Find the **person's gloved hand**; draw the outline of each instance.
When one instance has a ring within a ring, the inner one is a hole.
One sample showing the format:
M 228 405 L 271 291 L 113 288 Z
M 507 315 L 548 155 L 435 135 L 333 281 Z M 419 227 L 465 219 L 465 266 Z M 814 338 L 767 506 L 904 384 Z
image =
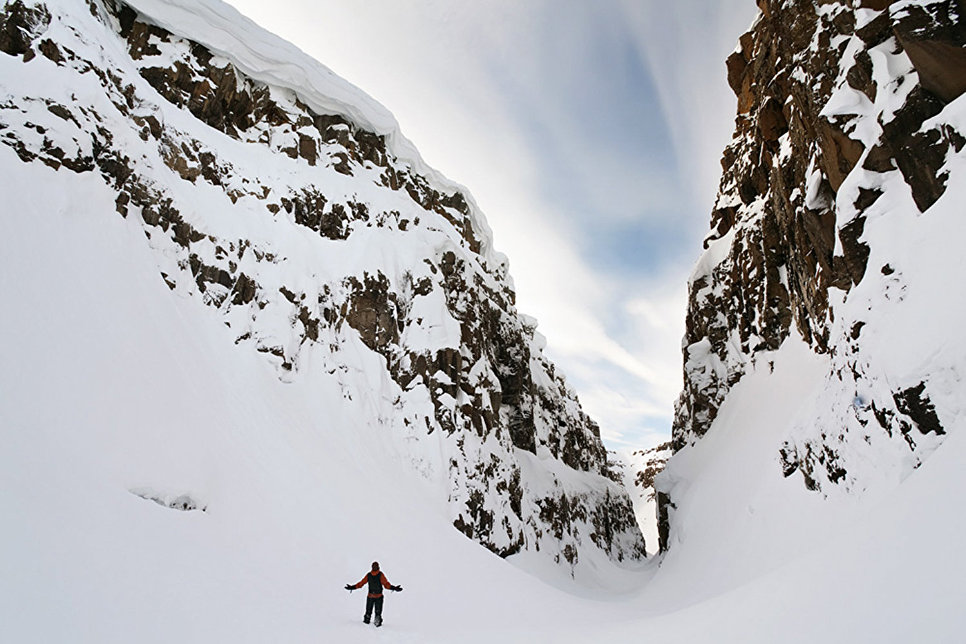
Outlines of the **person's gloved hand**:
M 346 590 L 350 591 L 354 590 L 354 587 L 352 585 L 348 584 L 346 584 L 345 587 Z
M 397 592 L 399 592 L 403 590 L 403 589 L 400 585 L 390 586 L 390 590 Z

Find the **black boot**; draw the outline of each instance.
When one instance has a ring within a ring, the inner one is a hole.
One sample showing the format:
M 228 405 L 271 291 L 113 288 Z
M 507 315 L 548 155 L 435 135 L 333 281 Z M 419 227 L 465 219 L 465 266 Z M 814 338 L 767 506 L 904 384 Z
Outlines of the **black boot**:
M 382 625 L 383 621 L 381 616 L 377 615 L 375 618 L 375 625 L 376 627 L 380 627 Z
M 369 624 L 370 622 L 370 615 L 366 614 L 363 618 L 363 622 L 366 624 Z

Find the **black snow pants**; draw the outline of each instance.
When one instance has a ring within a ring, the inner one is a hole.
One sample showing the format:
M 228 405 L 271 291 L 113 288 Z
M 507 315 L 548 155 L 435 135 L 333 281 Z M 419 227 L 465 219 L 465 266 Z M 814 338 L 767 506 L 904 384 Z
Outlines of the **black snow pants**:
M 365 618 L 368 620 L 373 612 L 373 608 L 375 608 L 375 614 L 377 618 L 381 617 L 383 606 L 384 596 L 381 595 L 377 597 L 367 597 L 365 614 Z

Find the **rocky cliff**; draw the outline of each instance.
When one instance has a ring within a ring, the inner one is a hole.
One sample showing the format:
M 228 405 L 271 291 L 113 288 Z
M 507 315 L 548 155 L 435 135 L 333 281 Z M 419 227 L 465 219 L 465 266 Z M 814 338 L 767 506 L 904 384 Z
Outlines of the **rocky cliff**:
M 955 263 L 929 273 L 915 253 L 940 253 L 938 208 L 961 208 L 960 197 L 945 194 L 956 181 L 966 139 L 960 96 L 966 88 L 966 13 L 960 0 L 918 1 L 759 0 L 760 15 L 727 61 L 728 80 L 739 101 L 733 140 L 722 155 L 723 172 L 703 255 L 690 279 L 686 337 L 683 342 L 685 385 L 676 407 L 672 441 L 677 452 L 699 441 L 711 429 L 732 388 L 754 367 L 765 365 L 787 340 L 800 338 L 829 362 L 826 389 L 811 418 L 776 440 L 774 456 L 786 477 L 799 477 L 806 488 L 830 495 L 835 489 L 860 490 L 908 474 L 942 441 L 950 414 L 959 407 L 954 398 L 962 355 L 943 349 L 942 333 L 956 333 L 948 326 L 939 331 L 928 321 L 960 306 L 963 295 Z M 891 355 L 901 343 L 930 347 L 915 368 L 899 368 Z M 663 495 L 663 541 L 666 537 L 673 493 Z M 940 335 L 930 344 L 921 337 L 929 328 Z
M 314 62 L 284 57 L 289 50 L 217 1 L 190 3 L 18 0 L 5 2 L 0 21 L 0 51 L 20 64 L 0 82 L 0 141 L 24 163 L 48 165 L 52 191 L 64 173 L 94 174 L 116 192 L 116 216 L 142 223 L 145 251 L 152 254 L 172 297 L 201 299 L 224 324 L 226 342 L 263 355 L 282 381 L 335 376 L 359 411 L 359 424 L 377 426 L 441 496 L 455 527 L 500 556 L 536 551 L 566 566 L 577 566 L 584 553 L 599 552 L 614 561 L 640 559 L 645 550 L 629 498 L 608 465 L 597 426 L 582 410 L 576 396 L 545 356 L 534 321 L 517 312 L 505 258 L 493 251 L 488 228 L 469 195 L 425 166 L 382 108 Z M 207 15 L 218 24 L 191 21 Z

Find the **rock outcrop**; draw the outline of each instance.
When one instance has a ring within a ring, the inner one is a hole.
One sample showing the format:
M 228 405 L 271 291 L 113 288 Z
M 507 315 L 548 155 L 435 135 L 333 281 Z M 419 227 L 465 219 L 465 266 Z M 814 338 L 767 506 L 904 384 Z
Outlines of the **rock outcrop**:
M 394 437 L 416 472 L 432 482 L 442 482 L 454 527 L 501 556 L 536 550 L 567 566 L 578 566 L 578 551 L 598 550 L 614 561 L 644 557 L 644 547 L 630 500 L 609 467 L 596 424 L 583 412 L 573 391 L 544 355 L 535 322 L 517 312 L 505 259 L 491 250 L 489 231 L 467 194 L 424 170 L 394 147 L 395 132 L 380 131 L 351 113 L 326 113 L 296 90 L 246 74 L 227 52 L 216 53 L 188 34 L 175 33 L 123 2 L 92 0 L 70 12 L 38 0 L 14 0 L 0 17 L 0 51 L 23 64 L 21 77 L 2 79 L 6 95 L 0 104 L 0 140 L 25 162 L 49 165 L 54 184 L 59 173 L 92 173 L 116 192 L 116 216 L 139 221 L 173 297 L 200 298 L 225 324 L 227 341 L 263 354 L 284 381 L 315 374 L 362 373 L 370 387 L 345 386 L 344 395 L 364 409 L 370 422 Z M 47 80 L 31 84 L 30 74 Z
M 677 403 L 672 439 L 675 451 L 699 441 L 710 428 L 729 392 L 753 363 L 779 348 L 790 335 L 800 335 L 815 352 L 827 355 L 844 400 L 832 426 L 807 431 L 786 441 L 779 454 L 786 476 L 799 475 L 810 490 L 864 485 L 846 462 L 841 445 L 880 434 L 905 444 L 905 458 L 914 467 L 944 431 L 931 406 L 929 383 L 900 381 L 863 349 L 863 334 L 879 313 L 871 310 L 860 312 L 847 299 L 861 282 L 887 298 L 900 298 L 902 277 L 889 263 L 870 265 L 870 243 L 865 232 L 869 218 L 890 217 L 886 204 L 909 195 L 924 217 L 948 189 L 950 159 L 962 151 L 966 137 L 946 110 L 966 89 L 966 15 L 960 0 L 916 1 L 759 0 L 760 16 L 727 61 L 728 80 L 739 101 L 734 138 L 722 157 L 723 173 L 703 256 L 691 277 L 684 354 L 685 387 Z M 667 525 L 670 500 L 665 499 L 662 521 Z M 891 180 L 901 176 L 901 189 Z

